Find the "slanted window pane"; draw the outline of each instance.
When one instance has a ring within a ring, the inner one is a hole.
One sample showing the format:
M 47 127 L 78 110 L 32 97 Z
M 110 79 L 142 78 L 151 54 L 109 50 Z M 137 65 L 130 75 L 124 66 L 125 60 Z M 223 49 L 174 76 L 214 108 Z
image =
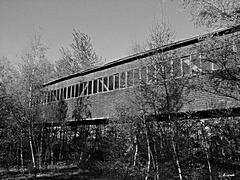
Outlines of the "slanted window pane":
M 99 86 L 98 87 L 98 92 L 102 92 L 102 78 L 99 78 L 98 81 Z
M 118 73 L 114 75 L 115 87 L 115 89 L 119 89 L 119 73 Z
M 69 98 L 71 97 L 71 86 L 68 87 L 67 98 Z
M 107 91 L 108 89 L 108 77 L 104 77 L 103 84 L 103 91 Z
M 148 83 L 152 83 L 154 79 L 154 69 L 155 69 L 153 65 L 151 65 L 147 67 L 148 69 L 148 75 L 147 73 L 148 77 L 147 75 L 148 79 Z
M 84 95 L 87 95 L 88 89 L 88 87 L 86 86 L 88 86 L 86 81 L 85 83 L 84 81 Z
M 202 65 L 202 69 L 203 71 L 207 71 L 212 70 L 212 63 L 210 62 L 206 59 L 201 59 Z
M 83 90 L 83 83 L 80 83 L 79 92 L 79 96 L 80 96 L 84 95 L 82 94 Z
M 92 94 L 92 81 L 89 81 L 88 84 L 88 93 L 89 95 Z
M 218 63 L 213 63 L 213 70 L 217 70 L 221 68 L 216 64 Z
M 97 93 L 97 84 L 98 80 L 95 79 L 93 82 L 93 92 L 94 94 Z
M 190 57 L 184 57 L 186 58 L 182 58 L 182 62 L 183 76 L 185 75 L 189 75 L 190 73 L 190 66 L 191 62 L 190 61 Z
M 134 69 L 134 85 L 138 85 L 139 83 L 140 78 L 139 73 L 139 69 Z
M 109 76 L 109 90 L 113 90 L 113 76 Z
M 57 102 L 59 99 L 60 92 L 59 94 L 59 89 L 57 89 L 57 96 L 56 94 L 57 98 Z
M 123 72 L 121 73 L 120 82 L 120 86 L 121 88 L 125 88 L 126 86 L 126 77 L 125 72 Z
M 131 71 L 127 71 L 127 86 L 129 87 L 133 86 L 133 70 L 129 70 Z
M 144 83 L 146 83 L 147 74 L 147 70 L 145 66 L 141 68 L 141 81 Z

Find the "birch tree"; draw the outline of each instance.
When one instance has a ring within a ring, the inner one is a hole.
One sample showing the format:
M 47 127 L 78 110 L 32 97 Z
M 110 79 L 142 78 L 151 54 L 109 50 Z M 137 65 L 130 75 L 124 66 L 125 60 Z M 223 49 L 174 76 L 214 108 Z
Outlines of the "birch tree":
M 37 136 L 36 132 L 36 128 L 33 124 L 39 123 L 43 120 L 41 116 L 38 116 L 40 109 L 36 108 L 36 104 L 35 104 L 38 100 L 41 93 L 41 88 L 43 83 L 50 80 L 54 75 L 54 69 L 52 64 L 47 60 L 46 55 L 47 47 L 43 43 L 40 35 L 35 34 L 30 41 L 29 48 L 24 51 L 21 57 L 21 61 L 19 65 L 20 73 L 21 80 L 19 86 L 19 96 L 21 100 L 26 116 L 25 117 L 25 121 L 28 122 L 28 128 L 29 144 L 31 151 L 31 153 L 33 168 L 36 169 L 36 155 L 38 142 L 36 138 Z
M 240 2 L 237 0 L 181 0 L 182 4 L 186 7 L 189 8 L 193 19 L 196 25 L 201 26 L 205 26 L 209 28 L 213 28 L 222 27 L 232 26 L 240 23 Z
M 80 72 L 89 68 L 91 68 L 102 63 L 102 58 L 97 55 L 94 49 L 90 36 L 78 30 L 74 29 L 72 35 L 73 39 L 71 44 L 69 48 L 63 48 L 63 46 L 60 50 L 61 54 L 61 58 L 57 61 L 56 62 L 56 66 L 58 77 L 65 76 L 79 72 Z

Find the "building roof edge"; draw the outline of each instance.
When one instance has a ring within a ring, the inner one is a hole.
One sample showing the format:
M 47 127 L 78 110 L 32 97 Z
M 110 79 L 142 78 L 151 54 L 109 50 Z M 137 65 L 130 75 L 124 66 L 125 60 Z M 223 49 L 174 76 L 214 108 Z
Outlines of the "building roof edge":
M 152 49 L 142 52 L 130 55 L 107 63 L 101 66 L 94 67 L 77 73 L 62 77 L 43 84 L 43 88 L 44 87 L 58 83 L 62 81 L 81 76 L 109 68 L 119 65 L 134 61 L 138 59 L 143 58 L 159 53 L 164 52 L 182 47 L 200 42 L 209 37 L 220 36 L 240 31 L 240 25 L 238 25 L 232 27 L 215 31 L 196 36 L 186 39 L 181 40 L 168 44 L 162 46 L 157 48 Z

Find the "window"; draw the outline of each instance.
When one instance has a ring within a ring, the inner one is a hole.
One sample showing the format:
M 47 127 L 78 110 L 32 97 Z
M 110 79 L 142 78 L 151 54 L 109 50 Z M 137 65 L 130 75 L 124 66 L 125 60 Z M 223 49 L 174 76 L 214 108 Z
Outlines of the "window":
M 47 103 L 47 99 L 48 95 L 47 92 L 44 92 L 43 95 L 43 102 L 44 104 Z
M 51 92 L 49 90 L 47 93 L 47 102 L 49 103 L 51 100 Z
M 126 77 L 125 72 L 123 72 L 121 73 L 120 82 L 120 88 L 125 88 L 126 86 Z
M 47 101 L 47 93 L 45 92 L 43 92 L 42 97 L 42 102 L 44 105 Z
M 181 65 L 181 59 L 174 59 L 173 62 L 173 75 L 174 77 L 178 77 L 182 76 Z
M 99 84 L 98 88 L 98 92 L 102 92 L 102 78 L 99 78 L 98 81 L 98 86 Z
M 84 95 L 87 95 L 88 90 L 88 86 L 87 82 L 85 82 L 83 83 L 84 91 Z
M 40 97 L 40 103 L 43 104 L 44 104 L 45 100 L 45 93 L 43 92 L 41 92 Z
M 54 99 L 54 92 L 53 91 L 49 91 L 51 92 L 51 96 L 50 101 L 51 103 Z
M 133 86 L 133 70 L 129 70 L 131 71 L 127 71 L 127 87 L 129 87 Z
M 75 97 L 78 97 L 79 95 L 79 84 L 76 84 L 75 87 Z
M 69 86 L 67 92 L 67 98 L 70 98 L 71 96 L 71 86 Z
M 213 68 L 212 66 L 213 70 L 217 70 L 220 69 L 220 68 L 217 63 L 214 63 L 212 64 Z
M 145 83 L 146 83 L 147 74 L 147 70 L 145 66 L 141 68 L 141 81 Z
M 71 97 L 74 97 L 75 93 L 74 95 L 75 90 L 74 92 L 75 88 L 73 84 L 72 88 L 72 92 Z
M 118 73 L 114 75 L 114 83 L 115 89 L 119 89 L 119 73 Z
M 191 66 L 192 74 L 196 74 L 202 71 L 201 66 L 201 62 L 200 58 L 196 57 L 198 56 L 192 55 L 191 58 Z
M 97 93 L 97 89 L 98 81 L 96 78 L 94 81 L 93 79 L 93 92 L 94 94 Z
M 173 77 L 178 77 L 182 76 L 181 61 L 181 59 L 174 59 L 173 62 Z
M 108 77 L 104 77 L 103 80 L 103 91 L 108 91 Z
M 238 54 L 240 49 L 240 43 L 239 40 L 238 42 L 236 38 L 235 40 L 233 40 L 232 46 L 232 50 L 233 52 Z
M 205 59 L 201 59 L 202 66 L 202 70 L 205 71 L 213 70 L 212 69 L 212 64 L 209 60 Z
M 148 74 L 147 75 L 147 82 L 149 83 L 153 83 L 154 79 L 154 75 L 155 69 L 153 65 L 151 65 L 147 67 Z
M 57 97 L 57 94 L 55 89 L 53 92 L 53 101 L 56 101 Z
M 134 69 L 134 85 L 138 85 L 139 83 L 140 78 L 139 73 L 139 69 Z
M 185 75 L 189 75 L 190 73 L 190 64 L 191 64 L 190 60 L 190 56 L 187 57 L 183 58 L 182 59 L 182 65 L 183 77 Z
M 37 100 L 36 104 L 40 104 L 41 102 L 41 96 L 39 95 L 37 95 Z
M 109 76 L 109 91 L 112 90 L 113 90 L 113 76 Z
M 155 68 L 156 72 L 155 71 L 156 81 L 160 82 L 163 81 L 164 77 L 164 69 L 163 64 L 164 63 L 161 62 L 157 63 Z
M 65 98 L 63 96 L 63 88 L 61 88 L 60 93 L 60 99 L 61 99 Z
M 63 91 L 63 98 L 66 99 L 67 95 L 67 88 L 65 87 Z
M 173 70 L 173 64 L 172 66 L 173 61 L 169 60 L 168 60 L 164 62 L 163 71 L 163 76 L 162 76 L 165 80 L 170 78 L 172 76 Z
M 92 81 L 89 81 L 88 84 L 88 95 L 92 94 Z
M 41 104 L 44 104 L 45 102 L 45 93 L 43 91 L 41 94 Z
M 79 92 L 79 96 L 80 96 L 84 95 L 82 94 L 83 90 L 83 83 L 80 83 Z
M 58 88 L 57 91 L 57 101 L 59 101 L 60 90 Z
M 201 62 L 201 67 L 202 71 L 207 71 L 212 70 L 212 64 L 207 57 L 207 55 L 205 54 L 201 54 L 200 53 L 199 58 Z

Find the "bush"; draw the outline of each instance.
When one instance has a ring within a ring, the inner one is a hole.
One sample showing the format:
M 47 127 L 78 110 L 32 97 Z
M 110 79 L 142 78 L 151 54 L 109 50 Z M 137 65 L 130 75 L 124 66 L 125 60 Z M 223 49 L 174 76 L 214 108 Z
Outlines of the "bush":
M 120 180 L 136 180 L 143 179 L 145 175 L 145 169 L 134 166 L 130 166 L 129 164 L 121 162 L 122 161 L 117 160 L 115 161 L 95 162 L 94 167 L 95 168 L 90 171 L 97 172 L 99 176 L 103 176 L 111 179 Z

